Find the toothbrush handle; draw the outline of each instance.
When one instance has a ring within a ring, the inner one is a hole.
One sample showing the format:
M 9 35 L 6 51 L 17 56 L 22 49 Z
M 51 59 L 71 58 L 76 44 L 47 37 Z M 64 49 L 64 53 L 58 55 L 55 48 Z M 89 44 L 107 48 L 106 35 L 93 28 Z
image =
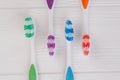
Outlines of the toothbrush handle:
M 36 56 L 35 51 L 35 45 L 34 41 L 35 37 L 34 36 L 31 40 L 31 63 L 29 71 L 29 80 L 38 80 L 38 76 L 37 69 L 35 63 L 36 63 L 35 60 Z
M 49 10 L 49 34 L 53 35 L 53 10 L 51 10 L 53 9 Z
M 74 74 L 72 70 L 71 66 L 67 66 L 66 77 L 66 79 L 64 80 L 74 80 Z
M 31 63 L 35 64 L 36 63 L 35 58 L 36 58 L 35 49 L 34 36 L 31 40 L 31 56 L 30 54 L 31 58 Z
M 29 80 L 38 80 L 37 72 L 36 68 L 37 67 L 33 64 L 30 65 L 29 74 Z
M 88 9 L 86 9 L 83 11 L 84 15 L 84 32 L 82 38 L 82 46 L 84 55 L 86 55 L 87 56 L 90 52 L 91 43 L 90 36 L 89 28 L 88 21 Z
M 71 64 L 71 42 L 67 41 L 67 65 L 70 66 Z
M 53 25 L 53 9 L 49 10 L 49 32 L 48 41 L 47 45 L 49 50 L 49 55 L 52 56 L 54 55 L 55 51 L 54 52 L 55 46 L 55 39 L 54 32 L 53 28 L 54 30 Z
M 71 65 L 71 42 L 67 41 L 67 67 L 66 71 L 67 69 L 66 74 L 66 80 L 74 80 L 74 75 Z
M 87 9 L 83 11 L 84 23 L 84 30 L 85 34 L 88 34 L 89 33 L 89 29 L 88 25 L 89 27 L 88 22 L 88 9 Z

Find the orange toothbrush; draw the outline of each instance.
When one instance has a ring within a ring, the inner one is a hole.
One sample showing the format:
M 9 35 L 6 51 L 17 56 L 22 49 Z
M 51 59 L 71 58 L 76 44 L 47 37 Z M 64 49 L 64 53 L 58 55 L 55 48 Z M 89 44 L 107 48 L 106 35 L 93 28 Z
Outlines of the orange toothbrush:
M 82 38 L 82 47 L 84 55 L 87 56 L 90 52 L 90 48 L 91 44 L 90 39 L 89 29 L 88 20 L 88 10 L 89 4 L 89 0 L 81 0 L 83 8 L 83 12 L 84 22 L 84 32 Z

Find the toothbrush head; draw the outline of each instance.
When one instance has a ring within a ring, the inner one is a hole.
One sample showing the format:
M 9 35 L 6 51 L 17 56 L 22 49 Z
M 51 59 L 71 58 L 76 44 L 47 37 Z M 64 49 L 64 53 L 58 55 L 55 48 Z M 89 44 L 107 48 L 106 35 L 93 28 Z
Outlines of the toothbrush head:
M 89 1 L 90 0 L 81 0 L 82 4 L 84 9 L 87 9 Z
M 30 17 L 26 17 L 25 20 L 24 29 L 25 33 L 25 37 L 28 38 L 32 38 L 33 37 L 35 33 L 34 32 L 34 25 L 32 21 L 32 18 Z
M 48 8 L 51 9 L 53 8 L 54 0 L 46 0 L 47 2 Z
M 51 35 L 48 36 L 48 41 L 47 45 L 49 50 L 49 55 L 51 56 L 55 55 L 54 54 L 55 42 L 54 43 L 55 39 L 55 36 Z
M 66 22 L 65 31 L 65 37 L 67 41 L 73 41 L 74 37 L 74 32 L 73 25 L 71 20 L 67 20 Z
M 90 35 L 88 34 L 84 34 L 82 38 L 82 46 L 85 57 L 86 56 L 89 54 L 90 50 Z

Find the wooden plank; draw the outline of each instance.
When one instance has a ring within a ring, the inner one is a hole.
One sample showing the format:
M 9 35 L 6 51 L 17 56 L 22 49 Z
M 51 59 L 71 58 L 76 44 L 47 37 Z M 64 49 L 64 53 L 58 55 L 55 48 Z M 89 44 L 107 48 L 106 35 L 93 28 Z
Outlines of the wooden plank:
M 95 79 L 100 80 L 114 80 L 112 79 L 119 80 L 120 79 L 120 75 L 119 77 L 120 73 L 116 73 L 112 72 L 114 73 L 81 73 L 77 74 L 79 73 L 75 74 L 75 80 L 97 80 Z M 50 80 L 56 79 L 54 80 L 64 80 L 65 78 L 64 74 L 43 74 L 41 75 L 40 73 L 39 78 L 40 80 L 44 80 L 42 79 L 47 80 L 49 79 Z M 0 76 L 0 79 L 5 80 L 28 80 L 28 76 L 24 74 L 25 75 L 4 75 Z
M 113 79 L 118 80 L 120 79 L 120 75 L 119 77 L 120 73 L 116 73 L 112 72 L 110 73 L 84 73 L 76 74 L 75 76 L 75 80 L 97 80 L 95 79 L 100 80 L 115 80 Z
M 2 0 L 0 4 L 0 8 L 39 8 L 39 9 L 44 7 L 45 9 L 46 7 L 46 5 L 45 0 Z M 104 0 L 106 1 L 102 0 L 91 0 L 91 5 L 89 6 L 114 6 L 112 5 L 116 6 L 120 6 L 120 1 L 118 0 L 112 1 L 114 0 Z M 56 6 L 54 7 L 73 7 L 78 6 L 79 7 L 81 5 L 80 0 L 56 0 Z
M 120 12 L 118 7 L 114 6 L 115 7 L 104 7 L 98 7 L 90 8 L 90 26 L 92 37 L 92 52 L 90 56 L 86 57 L 82 56 L 81 48 L 81 44 L 82 24 L 82 19 L 81 9 L 77 8 L 78 7 L 68 8 L 59 8 L 55 9 L 54 23 L 55 27 L 55 31 L 57 38 L 57 52 L 55 57 L 51 58 L 48 54 L 47 46 L 46 46 L 48 31 L 48 18 L 47 9 L 40 9 L 42 10 L 36 9 L 1 9 L 0 12 L 0 24 L 1 28 L 0 33 L 1 38 L 0 47 L 2 47 L 2 50 L 0 50 L 0 53 L 2 53 L 2 56 L 0 56 L 0 63 L 2 64 L 0 69 L 0 73 L 6 74 L 7 73 L 11 74 L 20 73 L 27 73 L 28 71 L 30 60 L 29 56 L 30 54 L 29 45 L 29 41 L 28 40 L 24 38 L 24 32 L 23 27 L 24 21 L 24 17 L 31 15 L 35 18 L 37 25 L 36 49 L 37 58 L 39 73 L 48 73 L 63 72 L 65 71 L 65 67 L 66 45 L 64 35 L 64 28 L 65 24 L 66 16 L 71 16 L 70 18 L 72 19 L 74 24 L 75 30 L 75 39 L 73 42 L 73 47 L 72 52 L 74 53 L 73 56 L 72 63 L 73 61 L 73 67 L 75 72 L 96 72 L 107 71 L 105 72 L 114 71 L 120 71 L 119 66 L 120 68 L 119 50 L 120 46 L 119 43 L 120 37 L 118 37 L 118 34 L 120 34 L 119 29 L 119 27 L 114 25 L 119 25 L 119 20 L 120 15 L 119 14 Z M 116 35 L 114 36 L 110 37 L 112 36 L 110 35 Z M 65 13 L 61 13 L 61 11 L 63 12 Z M 102 18 L 103 16 L 104 20 Z M 112 12 L 110 11 L 113 10 Z

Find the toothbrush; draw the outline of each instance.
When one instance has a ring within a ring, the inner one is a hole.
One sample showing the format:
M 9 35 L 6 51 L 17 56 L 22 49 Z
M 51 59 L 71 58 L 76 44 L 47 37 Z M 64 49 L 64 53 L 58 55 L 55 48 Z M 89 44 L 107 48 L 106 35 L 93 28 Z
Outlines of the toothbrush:
M 83 12 L 84 16 L 83 14 L 84 18 L 84 31 L 85 31 L 82 37 L 82 47 L 84 55 L 87 56 L 90 52 L 90 45 L 91 47 L 90 43 L 91 45 L 90 38 L 89 30 L 88 19 L 88 10 L 89 0 L 81 0 L 83 7 Z
M 72 70 L 71 63 L 71 41 L 73 41 L 74 37 L 74 30 L 72 24 L 73 23 L 69 20 L 67 20 L 66 23 L 65 31 L 65 35 L 67 46 L 67 63 L 66 76 L 66 80 L 74 80 L 74 74 Z
M 36 58 L 35 49 L 35 42 L 34 44 L 35 40 L 35 33 L 36 35 L 35 31 L 35 27 L 36 27 L 34 23 L 32 18 L 30 17 L 26 17 L 25 20 L 24 29 L 25 33 L 25 37 L 29 39 L 31 44 L 31 62 L 29 72 L 29 80 L 38 80 L 38 73 L 37 72 L 35 58 Z
M 53 27 L 53 10 L 55 1 L 53 0 L 46 0 L 49 12 L 49 33 L 50 35 L 48 37 L 48 41 L 47 46 L 49 51 L 49 55 L 52 56 L 53 56 L 55 52 L 54 53 L 55 45 L 55 39 Z

